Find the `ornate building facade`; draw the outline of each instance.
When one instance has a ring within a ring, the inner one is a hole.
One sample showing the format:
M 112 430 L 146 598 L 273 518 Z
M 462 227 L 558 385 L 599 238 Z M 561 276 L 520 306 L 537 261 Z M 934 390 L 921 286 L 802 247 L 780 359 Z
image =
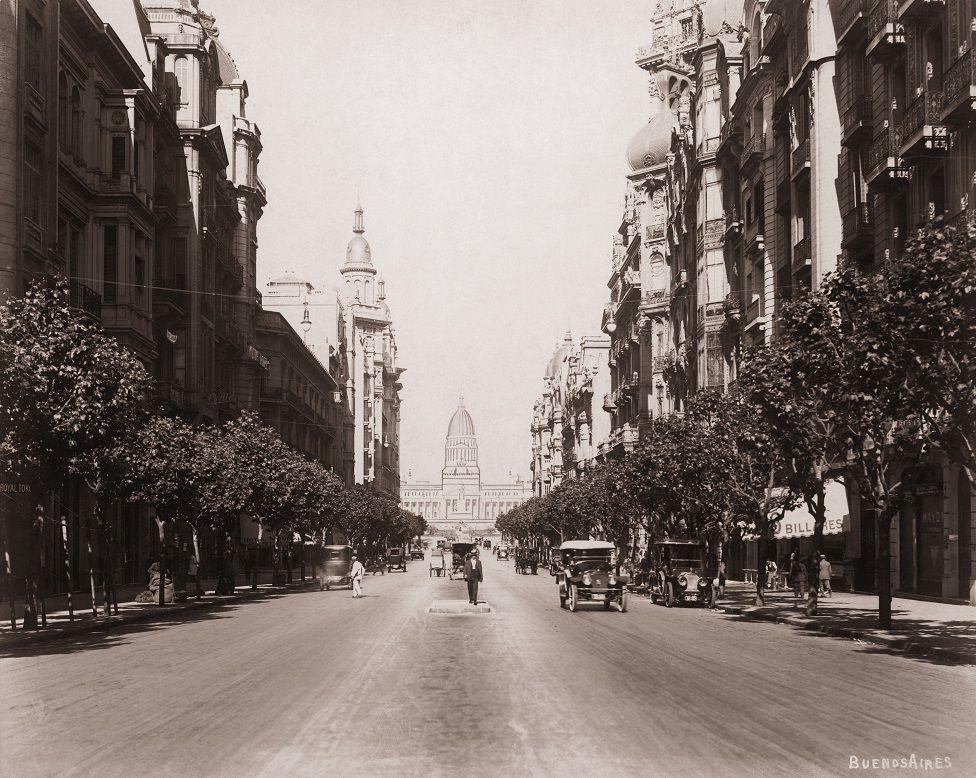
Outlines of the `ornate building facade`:
M 364 211 L 359 205 L 354 214 L 354 234 L 347 247 L 345 259 L 340 269 L 342 294 L 346 315 L 349 376 L 346 389 L 348 401 L 353 410 L 354 479 L 356 483 L 369 483 L 394 497 L 400 494 L 399 455 L 401 374 L 405 371 L 397 364 L 397 346 L 390 310 L 386 300 L 385 283 L 373 263 L 370 245 L 364 236 Z
M 610 372 L 606 364 L 611 340 L 606 336 L 585 336 L 576 344 L 567 332 L 562 344 L 554 351 L 543 376 L 544 388 L 533 409 L 532 432 L 532 493 L 537 496 L 547 494 L 565 478 L 577 477 L 595 462 L 599 445 L 610 433 L 610 417 L 600 409 L 601 398 L 610 390 Z
M 450 420 L 445 441 L 445 457 L 439 485 L 424 481 L 415 481 L 408 474 L 408 481 L 400 486 L 400 507 L 426 518 L 431 533 L 444 532 L 480 532 L 492 530 L 497 516 L 532 497 L 531 485 L 517 476 L 512 482 L 499 484 L 482 483 L 479 465 L 477 439 L 473 420 L 462 399 Z

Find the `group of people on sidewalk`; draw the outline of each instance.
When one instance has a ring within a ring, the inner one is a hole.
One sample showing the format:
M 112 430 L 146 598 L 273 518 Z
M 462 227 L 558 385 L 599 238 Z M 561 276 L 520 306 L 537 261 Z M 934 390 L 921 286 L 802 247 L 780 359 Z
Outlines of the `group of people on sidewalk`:
M 788 584 L 793 591 L 795 603 L 807 598 L 808 591 L 817 592 L 819 596 L 830 596 L 832 592 L 831 584 L 832 568 L 824 553 L 815 552 L 806 560 L 796 552 L 792 552 L 789 559 Z M 757 576 L 757 599 L 760 604 L 764 604 L 763 589 L 776 589 L 778 567 L 773 559 L 768 559 L 765 564 L 764 575 Z

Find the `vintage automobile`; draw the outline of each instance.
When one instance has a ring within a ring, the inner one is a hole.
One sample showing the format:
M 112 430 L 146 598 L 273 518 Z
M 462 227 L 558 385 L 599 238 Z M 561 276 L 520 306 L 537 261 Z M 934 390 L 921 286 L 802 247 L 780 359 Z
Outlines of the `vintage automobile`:
M 714 593 L 711 576 L 707 571 L 707 552 L 705 546 L 695 541 L 664 540 L 653 543 L 653 570 L 650 581 L 650 595 L 652 603 L 662 603 L 667 607 L 693 602 L 704 604 L 708 608 L 714 607 Z
M 471 542 L 454 542 L 452 545 L 452 563 L 449 575 L 452 579 L 458 576 L 464 577 L 464 566 L 467 555 L 477 546 Z
M 410 560 L 423 560 L 425 556 L 424 548 L 417 546 L 410 549 Z
M 578 540 L 565 542 L 559 547 L 560 565 L 557 577 L 560 605 L 575 613 L 581 601 L 601 602 L 608 611 L 614 602 L 621 613 L 626 612 L 628 603 L 627 576 L 615 573 L 615 547 L 612 543 L 601 541 Z
M 393 569 L 399 569 L 406 573 L 406 553 L 402 547 L 388 547 L 386 554 L 386 560 L 387 572 L 392 572 Z
M 515 559 L 514 566 L 516 574 L 537 574 L 538 560 L 538 554 L 537 549 L 521 547 L 517 547 L 515 551 Z
M 502 544 L 495 547 L 495 555 L 498 560 L 508 560 L 510 556 L 511 550 L 509 546 L 504 544 Z
M 349 574 L 352 562 L 353 548 L 348 545 L 325 545 L 322 549 L 318 566 L 317 575 L 320 590 L 328 590 L 335 586 L 352 588 L 352 581 Z

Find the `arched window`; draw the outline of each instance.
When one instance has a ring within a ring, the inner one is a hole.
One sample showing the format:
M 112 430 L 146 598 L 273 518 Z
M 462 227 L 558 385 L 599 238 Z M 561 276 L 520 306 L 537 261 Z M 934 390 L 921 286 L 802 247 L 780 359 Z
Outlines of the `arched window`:
M 174 67 L 178 89 L 178 103 L 181 105 L 188 105 L 189 62 L 186 56 L 181 55 L 176 57 Z
M 82 118 L 81 95 L 80 90 L 76 84 L 72 89 L 71 96 L 70 140 L 70 149 L 77 157 L 81 158 L 82 148 Z
M 63 71 L 59 74 L 58 83 L 58 107 L 59 111 L 58 122 L 58 126 L 59 130 L 58 134 L 60 146 L 64 150 L 70 149 L 69 121 L 70 117 L 69 108 L 68 84 L 67 79 Z

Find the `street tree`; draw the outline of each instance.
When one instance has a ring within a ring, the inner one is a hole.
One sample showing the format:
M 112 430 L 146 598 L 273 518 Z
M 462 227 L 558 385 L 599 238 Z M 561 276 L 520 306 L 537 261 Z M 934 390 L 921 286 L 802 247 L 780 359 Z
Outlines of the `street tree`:
M 900 377 L 900 392 L 910 399 L 921 423 L 917 429 L 930 445 L 936 446 L 961 468 L 972 485 L 976 470 L 976 297 L 976 222 L 947 224 L 940 218 L 926 225 L 908 243 L 905 251 L 887 262 L 882 270 L 882 286 L 873 329 L 888 336 L 878 344 L 885 359 L 890 360 L 892 372 Z
M 43 512 L 45 498 L 69 477 L 87 476 L 99 487 L 107 476 L 97 463 L 102 452 L 117 444 L 147 391 L 149 379 L 139 360 L 93 321 L 71 309 L 68 283 L 63 277 L 32 283 L 22 297 L 9 299 L 0 308 L 0 467 L 27 485 L 39 510 Z M 40 564 L 40 549 L 34 546 L 27 564 L 27 601 L 24 618 L 25 627 L 36 627 L 38 607 L 37 583 Z M 5 532 L 3 543 L 10 548 Z

